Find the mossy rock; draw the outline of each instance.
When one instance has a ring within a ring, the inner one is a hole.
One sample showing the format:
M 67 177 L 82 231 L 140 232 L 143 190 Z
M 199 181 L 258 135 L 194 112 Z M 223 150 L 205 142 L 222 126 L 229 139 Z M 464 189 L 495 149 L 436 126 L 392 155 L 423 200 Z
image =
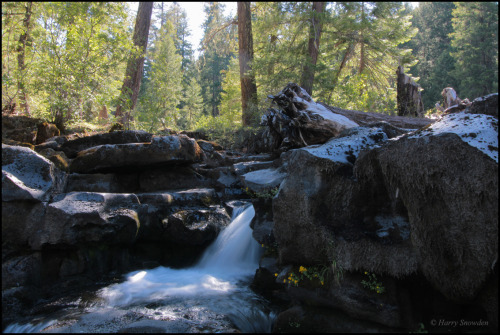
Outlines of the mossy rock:
M 110 129 L 109 132 L 110 133 L 115 131 L 119 131 L 124 130 L 124 127 L 122 123 L 116 122 L 118 123 L 113 124 Z

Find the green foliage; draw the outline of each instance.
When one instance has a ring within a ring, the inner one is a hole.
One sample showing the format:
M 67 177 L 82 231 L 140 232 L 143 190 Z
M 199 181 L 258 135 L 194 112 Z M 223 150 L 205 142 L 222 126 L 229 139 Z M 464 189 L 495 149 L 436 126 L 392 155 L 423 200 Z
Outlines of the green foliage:
M 399 64 L 408 66 L 414 63 L 410 50 L 399 47 L 417 33 L 411 26 L 410 16 L 405 13 L 400 3 L 350 2 L 352 3 L 337 3 L 327 6 L 325 15 L 322 15 L 323 29 L 313 91 L 313 98 L 340 107 L 387 113 L 392 114 L 396 109 L 395 72 Z M 267 95 L 275 93 L 290 81 L 299 82 L 307 53 L 308 25 L 311 9 L 308 3 L 286 3 L 256 3 L 255 8 L 256 17 L 255 28 L 255 59 L 254 64 L 259 92 L 259 102 L 263 103 Z
M 167 127 L 177 128 L 177 122 L 180 118 L 177 106 L 182 96 L 181 87 L 182 76 L 181 67 L 181 57 L 176 52 L 174 41 L 175 32 L 173 24 L 168 20 L 160 30 L 154 47 L 149 55 L 150 64 L 150 78 L 145 85 L 144 92 L 140 99 L 139 112 L 137 116 L 138 120 L 149 124 L 148 131 L 154 132 Z
M 418 58 L 419 62 L 410 69 L 411 73 L 420 78 L 419 83 L 423 87 L 422 98 L 425 109 L 434 108 L 435 103 L 442 100 L 441 93 L 442 89 L 449 86 L 456 87 L 456 82 L 452 75 L 455 65 L 455 60 L 450 56 L 451 46 L 451 40 L 449 35 L 453 30 L 451 19 L 454 6 L 453 2 L 425 2 L 420 4 L 413 12 L 412 24 L 420 31 L 404 46 L 413 49 L 413 54 Z
M 307 278 L 311 282 L 315 281 L 319 281 L 320 285 L 324 285 L 326 279 L 329 271 L 329 266 L 319 265 L 317 266 L 312 266 L 308 268 L 304 267 L 305 266 L 300 266 L 298 274 L 291 272 L 288 277 L 289 278 L 284 279 L 284 283 L 290 283 L 295 286 L 299 286 L 299 283 L 303 281 Z
M 204 32 L 202 43 L 204 51 L 200 58 L 199 64 L 200 68 L 200 85 L 202 89 L 202 95 L 204 103 L 204 115 L 218 116 L 220 113 L 220 106 L 224 71 L 227 70 L 230 60 L 234 57 L 233 52 L 235 48 L 236 35 L 236 29 L 234 25 L 227 25 L 230 18 L 225 18 L 222 12 L 224 7 L 223 3 L 217 2 L 210 2 L 205 4 L 204 10 L 207 16 L 206 20 L 203 24 Z M 221 28 L 227 26 L 224 30 Z
M 417 330 L 410 332 L 411 333 L 428 333 L 428 332 L 425 328 L 424 324 L 423 323 L 419 323 L 418 328 Z
M 261 192 L 255 192 L 251 190 L 248 187 L 244 189 L 245 193 L 252 198 L 261 199 L 271 199 L 275 197 L 278 193 L 279 191 L 279 187 L 275 187 Z
M 452 39 L 451 44 L 454 50 L 450 55 L 456 60 L 456 66 L 453 73 L 458 85 L 457 93 L 460 97 L 472 99 L 498 91 L 498 2 L 455 2 L 455 7 L 452 12 L 453 16 L 452 22 L 453 26 L 453 32 L 449 35 Z
M 381 294 L 385 292 L 385 287 L 384 287 L 382 282 L 378 282 L 378 280 L 375 274 L 366 272 L 364 273 L 368 278 L 368 280 L 362 280 L 361 283 L 364 287 L 374 291 L 377 293 Z
M 110 103 L 116 98 L 127 56 L 131 48 L 131 36 L 127 29 L 129 23 L 124 3 L 114 2 L 107 3 L 91 2 L 34 2 L 33 6 L 31 39 L 26 48 L 26 71 L 22 75 L 28 78 L 25 87 L 29 93 L 33 116 L 38 116 L 67 121 L 73 119 L 93 120 L 97 113 L 97 108 Z M 8 34 L 2 34 L 2 42 L 8 42 L 6 48 L 2 47 L 2 58 L 7 51 L 7 66 L 2 71 L 2 79 L 3 90 L 12 91 L 14 82 L 13 61 L 12 41 L 18 40 L 18 36 L 21 32 L 15 19 L 10 20 L 2 16 L 2 23 Z M 12 5 L 2 4 L 2 11 Z

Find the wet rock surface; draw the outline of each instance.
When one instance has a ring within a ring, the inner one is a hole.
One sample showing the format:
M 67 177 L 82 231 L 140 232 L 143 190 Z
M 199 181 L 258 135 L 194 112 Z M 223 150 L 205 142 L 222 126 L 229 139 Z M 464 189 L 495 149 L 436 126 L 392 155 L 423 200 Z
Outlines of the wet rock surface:
M 225 226 L 238 200 L 251 201 L 257 213 L 251 224 L 254 237 L 265 250 L 252 286 L 281 307 L 273 328 L 274 332 L 311 331 L 331 332 L 416 331 L 422 324 L 427 331 L 450 331 L 453 326 L 432 325 L 431 320 L 456 320 L 487 321 L 487 325 L 459 329 L 466 331 L 498 331 L 498 120 L 493 108 L 497 94 L 476 100 L 464 110 L 449 114 L 430 125 L 428 119 L 379 116 L 317 104 L 296 88 L 273 97 L 278 107 L 289 119 L 287 132 L 268 138 L 271 150 L 284 152 L 278 160 L 274 154 L 251 155 L 225 150 L 213 142 L 192 139 L 184 135 L 153 136 L 143 132 L 118 131 L 85 138 L 53 137 L 34 148 L 2 144 L 2 319 L 9 322 L 23 315 L 30 317 L 58 304 L 51 296 L 78 291 L 99 280 L 105 286 L 125 272 L 159 265 L 181 267 L 192 264 Z M 215 314 L 203 326 L 194 326 L 190 320 L 201 315 L 194 308 L 174 322 L 165 319 L 154 322 L 140 320 L 142 314 L 123 310 L 117 313 L 115 332 L 159 332 L 166 329 L 184 332 L 231 331 L 247 321 L 238 319 L 236 314 L 227 319 Z M 329 135 L 310 124 L 327 124 L 327 111 L 347 118 L 342 127 L 330 125 Z

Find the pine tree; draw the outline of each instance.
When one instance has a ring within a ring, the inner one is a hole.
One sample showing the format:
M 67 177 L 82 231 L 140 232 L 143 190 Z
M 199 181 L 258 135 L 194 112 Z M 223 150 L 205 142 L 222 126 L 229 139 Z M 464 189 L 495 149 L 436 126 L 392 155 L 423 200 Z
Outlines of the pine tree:
M 454 75 L 458 83 L 458 87 L 457 92 L 460 97 L 472 99 L 484 95 L 498 91 L 498 2 L 456 2 L 453 11 L 453 31 L 450 35 L 452 39 L 452 46 L 455 51 L 451 53 L 452 57 L 456 60 L 456 65 Z
M 235 41 L 235 36 L 236 28 L 227 22 L 232 20 L 224 17 L 223 12 L 224 4 L 217 2 L 205 3 L 205 12 L 207 17 L 203 25 L 204 29 L 204 36 L 202 42 L 204 49 L 200 61 L 201 80 L 200 85 L 202 89 L 202 94 L 204 102 L 204 106 L 205 114 L 209 114 L 213 116 L 218 116 L 221 98 L 223 75 L 223 71 L 227 69 L 230 59 L 235 56 L 232 51 L 234 48 L 230 41 Z
M 319 90 L 317 96 L 330 104 L 334 103 L 340 107 L 390 113 L 394 113 L 395 101 L 395 72 L 399 64 L 407 67 L 412 65 L 413 59 L 411 55 L 411 50 L 400 48 L 401 44 L 409 40 L 417 31 L 411 27 L 410 16 L 404 14 L 404 9 L 400 3 L 384 2 L 351 2 L 347 3 L 336 3 L 331 10 L 331 22 L 327 24 L 324 32 L 326 41 L 322 47 L 327 56 L 320 60 L 324 69 L 334 69 L 318 75 Z
M 455 61 L 450 55 L 451 49 L 451 39 L 449 35 L 453 30 L 451 19 L 452 19 L 452 11 L 455 6 L 450 2 L 424 2 L 412 11 L 412 24 L 418 29 L 418 33 L 408 42 L 405 45 L 413 50 L 414 56 L 418 59 L 418 63 L 410 69 L 410 73 L 419 78 L 419 83 L 423 89 L 422 96 L 425 109 L 433 108 L 436 102 L 441 101 L 441 93 L 442 89 L 449 86 L 455 87 L 456 83 L 452 73 L 455 67 Z
M 181 115 L 180 121 L 178 122 L 178 126 L 182 129 L 188 129 L 193 130 L 197 120 L 200 116 L 202 112 L 203 102 L 201 95 L 201 88 L 196 78 L 194 76 L 189 79 L 189 84 L 183 92 L 183 97 L 184 105 L 180 113 Z
M 154 48 L 149 55 L 151 69 L 149 73 L 149 79 L 147 83 L 141 100 L 138 117 L 140 122 L 146 122 L 149 126 L 148 130 L 153 131 L 158 130 L 160 126 L 165 127 L 176 128 L 179 118 L 177 106 L 182 96 L 182 86 L 181 57 L 177 54 L 174 42 L 175 36 L 175 30 L 171 21 L 167 21 L 158 32 L 158 38 L 155 42 Z

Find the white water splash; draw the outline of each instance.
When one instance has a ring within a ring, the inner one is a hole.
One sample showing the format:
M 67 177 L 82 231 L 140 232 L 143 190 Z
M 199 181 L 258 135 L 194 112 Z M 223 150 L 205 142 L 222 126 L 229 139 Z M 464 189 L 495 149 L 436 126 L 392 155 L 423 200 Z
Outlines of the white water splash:
M 262 303 L 262 299 L 248 288 L 248 283 L 258 266 L 261 250 L 260 245 L 253 239 L 250 223 L 255 214 L 253 206 L 236 208 L 231 224 L 223 230 L 213 244 L 209 246 L 200 260 L 195 266 L 185 269 L 173 269 L 166 267 L 160 267 L 150 270 L 135 271 L 128 274 L 126 281 L 103 288 L 97 293 L 102 299 L 100 303 L 86 309 L 85 314 L 80 316 L 78 321 L 69 323 L 62 321 L 54 320 L 41 326 L 29 328 L 16 324 L 8 327 L 4 332 L 15 332 L 23 327 L 23 331 L 38 332 L 115 332 L 147 322 L 160 330 L 168 332 L 178 332 L 223 331 L 232 326 L 222 319 L 226 316 L 242 332 L 269 332 L 275 314 L 269 311 L 265 312 Z

